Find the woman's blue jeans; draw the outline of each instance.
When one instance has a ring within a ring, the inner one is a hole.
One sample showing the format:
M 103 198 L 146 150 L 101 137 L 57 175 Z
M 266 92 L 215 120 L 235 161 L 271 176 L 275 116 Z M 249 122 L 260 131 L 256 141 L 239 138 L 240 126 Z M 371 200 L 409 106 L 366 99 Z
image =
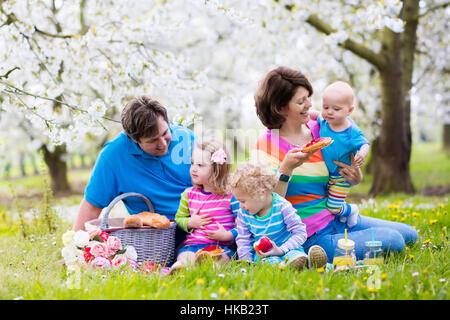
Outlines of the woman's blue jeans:
M 372 240 L 372 229 L 373 227 L 375 240 L 382 240 L 382 248 L 384 252 L 400 252 L 405 249 L 405 244 L 413 245 L 417 240 L 418 236 L 417 231 L 411 226 L 406 224 L 360 215 L 357 223 L 353 228 L 348 228 L 346 223 L 340 223 L 338 216 L 324 228 L 309 237 L 303 245 L 305 252 L 308 252 L 310 247 L 314 245 L 320 245 L 325 251 L 330 264 L 333 259 L 338 240 L 345 237 L 345 229 L 347 229 L 347 237 L 355 242 L 355 251 L 357 260 L 363 260 L 365 251 L 365 242 Z

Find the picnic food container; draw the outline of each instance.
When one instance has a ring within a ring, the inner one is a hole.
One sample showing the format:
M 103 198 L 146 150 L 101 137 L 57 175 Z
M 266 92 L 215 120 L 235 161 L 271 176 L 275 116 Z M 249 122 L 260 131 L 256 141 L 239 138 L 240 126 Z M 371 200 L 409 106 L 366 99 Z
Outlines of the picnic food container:
M 109 219 L 109 215 L 114 206 L 126 197 L 138 197 L 144 200 L 148 207 L 150 212 L 154 212 L 153 206 L 149 199 L 138 193 L 125 193 L 115 197 L 105 210 L 103 218 L 89 221 L 87 225 L 99 225 L 101 219 L 101 225 L 100 229 L 112 236 L 118 237 L 123 244 L 132 246 L 136 249 L 137 255 L 137 262 L 140 263 L 148 261 L 156 265 L 169 266 L 172 264 L 174 257 L 176 223 L 172 220 L 169 227 L 165 229 L 161 229 L 145 226 L 138 228 L 123 228 L 123 218 L 119 218 Z

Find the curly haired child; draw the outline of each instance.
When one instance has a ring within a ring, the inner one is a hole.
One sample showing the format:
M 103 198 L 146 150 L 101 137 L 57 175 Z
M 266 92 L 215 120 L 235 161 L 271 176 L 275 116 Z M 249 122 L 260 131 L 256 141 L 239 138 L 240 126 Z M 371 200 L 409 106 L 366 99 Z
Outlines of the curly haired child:
M 282 266 L 292 266 L 299 270 L 303 269 L 307 261 L 307 256 L 302 246 L 307 238 L 306 228 L 296 211 L 288 201 L 272 191 L 279 180 L 271 168 L 261 165 L 247 162 L 239 165 L 230 179 L 230 183 L 233 194 L 240 204 L 240 209 L 237 216 L 237 230 L 238 234 L 236 239 L 238 256 L 240 260 L 244 260 L 256 262 L 260 260 L 271 264 L 276 263 Z M 271 240 L 272 248 L 264 253 L 255 251 L 254 244 L 263 237 L 267 237 Z M 321 261 L 326 261 L 326 257 L 320 257 Z

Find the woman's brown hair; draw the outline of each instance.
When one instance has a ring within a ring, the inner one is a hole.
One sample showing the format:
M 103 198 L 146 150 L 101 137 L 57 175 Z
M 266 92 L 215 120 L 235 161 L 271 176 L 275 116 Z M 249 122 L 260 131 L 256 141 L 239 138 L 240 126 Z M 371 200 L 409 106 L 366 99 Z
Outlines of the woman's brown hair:
M 286 107 L 294 95 L 298 87 L 303 87 L 308 90 L 310 97 L 313 93 L 313 88 L 309 81 L 303 73 L 297 70 L 281 66 L 270 71 L 261 82 L 254 96 L 257 115 L 265 127 L 269 129 L 280 129 L 286 118 L 279 112 Z
M 161 115 L 165 121 L 169 123 L 166 109 L 157 101 L 148 96 L 143 95 L 135 98 L 127 103 L 121 114 L 121 123 L 126 134 L 132 139 L 139 142 L 141 138 L 146 138 L 155 136 L 158 132 L 158 119 Z
M 195 143 L 195 148 L 208 152 L 208 160 L 211 159 L 213 153 L 221 149 L 226 153 L 227 157 L 226 162 L 222 164 L 214 162 L 211 162 L 212 168 L 211 181 L 211 185 L 213 188 L 213 193 L 220 195 L 226 195 L 230 193 L 230 188 L 228 183 L 229 175 L 231 169 L 230 158 L 228 153 L 226 150 L 224 145 L 216 140 L 210 139 Z M 203 189 L 203 185 L 196 185 L 194 186 Z

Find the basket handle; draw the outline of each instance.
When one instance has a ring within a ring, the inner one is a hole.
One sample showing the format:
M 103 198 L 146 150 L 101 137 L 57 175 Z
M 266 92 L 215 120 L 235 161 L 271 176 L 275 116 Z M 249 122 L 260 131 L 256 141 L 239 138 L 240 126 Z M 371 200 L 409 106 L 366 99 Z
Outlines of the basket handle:
M 149 209 L 149 211 L 154 212 L 154 209 L 152 204 L 150 200 L 146 197 L 141 194 L 137 193 L 129 192 L 130 193 L 125 193 L 120 195 L 113 199 L 106 209 L 103 218 L 101 228 L 101 230 L 105 230 L 109 228 L 108 219 L 109 215 L 111 211 L 114 206 L 115 205 L 123 199 L 127 197 L 138 197 L 142 198 L 147 205 Z

